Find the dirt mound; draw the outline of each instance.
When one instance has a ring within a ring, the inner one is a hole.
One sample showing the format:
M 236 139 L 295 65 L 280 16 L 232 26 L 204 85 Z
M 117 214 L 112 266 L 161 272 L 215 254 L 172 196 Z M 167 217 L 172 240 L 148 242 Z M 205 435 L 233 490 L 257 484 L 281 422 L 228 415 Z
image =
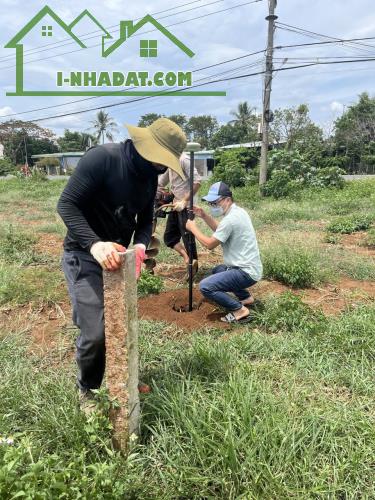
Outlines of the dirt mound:
M 228 328 L 227 324 L 224 323 L 219 319 L 226 314 L 220 311 L 216 306 L 205 301 L 199 291 L 194 290 L 193 297 L 193 304 L 195 307 L 192 312 L 177 312 L 182 309 L 185 309 L 188 304 L 188 289 L 178 289 L 169 291 L 156 295 L 148 296 L 140 299 L 138 303 L 139 313 L 139 317 L 143 319 L 151 319 L 175 324 L 184 329 L 190 331 L 205 327 Z

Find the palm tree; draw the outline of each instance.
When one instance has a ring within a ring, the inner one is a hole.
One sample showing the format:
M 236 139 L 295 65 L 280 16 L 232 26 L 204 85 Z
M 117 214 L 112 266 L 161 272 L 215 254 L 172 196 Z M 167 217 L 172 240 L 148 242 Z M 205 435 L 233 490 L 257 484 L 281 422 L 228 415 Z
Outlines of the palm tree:
M 245 131 L 248 131 L 249 128 L 254 125 L 256 117 L 256 107 L 250 107 L 247 101 L 239 103 L 236 111 L 231 111 L 230 114 L 236 118 L 228 123 L 239 127 Z
M 96 139 L 99 143 L 100 138 L 103 144 L 105 138 L 106 138 L 113 143 L 113 133 L 118 131 L 117 126 L 115 121 L 110 117 L 108 113 L 103 110 L 99 110 L 96 116 L 96 119 L 92 121 L 92 127 L 96 132 Z

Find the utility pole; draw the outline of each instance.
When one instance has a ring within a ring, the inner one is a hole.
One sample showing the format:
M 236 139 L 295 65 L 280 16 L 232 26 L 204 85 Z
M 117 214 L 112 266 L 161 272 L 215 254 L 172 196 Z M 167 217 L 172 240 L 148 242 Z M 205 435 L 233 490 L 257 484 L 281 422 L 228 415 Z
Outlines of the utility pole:
M 269 142 L 269 124 L 273 118 L 270 108 L 270 104 L 273 69 L 273 45 L 275 25 L 275 21 L 278 17 L 274 13 L 277 4 L 277 0 L 268 0 L 269 6 L 269 15 L 265 18 L 268 22 L 268 35 L 266 59 L 266 67 L 264 83 L 263 102 L 262 129 L 262 139 L 260 165 L 259 185 L 261 186 L 267 181 L 267 161 Z

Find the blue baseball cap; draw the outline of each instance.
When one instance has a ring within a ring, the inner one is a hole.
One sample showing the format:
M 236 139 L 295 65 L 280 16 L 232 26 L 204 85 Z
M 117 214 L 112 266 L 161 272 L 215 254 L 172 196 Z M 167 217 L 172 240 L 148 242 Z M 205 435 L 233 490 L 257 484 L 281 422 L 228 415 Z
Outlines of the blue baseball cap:
M 208 202 L 214 202 L 223 197 L 232 197 L 232 193 L 228 185 L 221 181 L 215 183 L 211 186 L 207 195 L 201 198 L 204 200 Z

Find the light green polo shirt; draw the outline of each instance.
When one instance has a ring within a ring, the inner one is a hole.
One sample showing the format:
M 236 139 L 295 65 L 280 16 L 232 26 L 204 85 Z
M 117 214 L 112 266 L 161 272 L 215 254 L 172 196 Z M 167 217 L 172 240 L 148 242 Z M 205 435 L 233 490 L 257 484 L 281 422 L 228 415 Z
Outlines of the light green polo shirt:
M 222 219 L 213 235 L 213 237 L 220 241 L 223 249 L 224 264 L 228 266 L 238 267 L 244 270 L 253 280 L 258 281 L 262 278 L 263 269 L 260 257 L 255 231 L 253 227 L 251 219 L 247 212 L 233 203 L 229 210 Z

